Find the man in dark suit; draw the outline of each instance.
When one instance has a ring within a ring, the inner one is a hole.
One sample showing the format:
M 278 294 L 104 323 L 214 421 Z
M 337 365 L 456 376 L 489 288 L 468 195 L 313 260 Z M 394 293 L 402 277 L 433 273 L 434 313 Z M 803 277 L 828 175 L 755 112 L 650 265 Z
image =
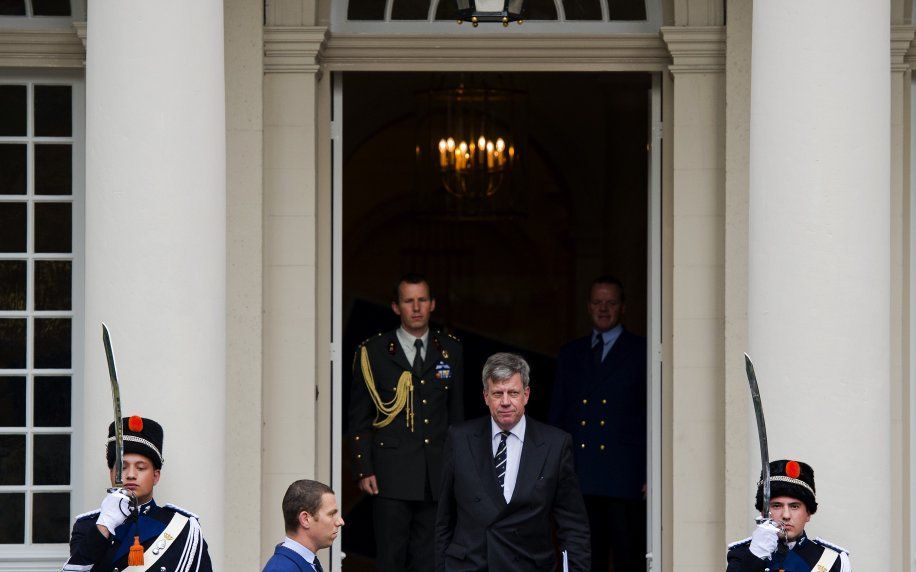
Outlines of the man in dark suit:
M 551 528 L 551 515 L 555 520 L 559 546 L 566 554 L 570 571 L 581 572 L 588 571 L 590 559 L 589 534 L 585 509 L 574 471 L 570 435 L 525 416 L 525 407 L 530 396 L 528 364 L 518 354 L 498 353 L 488 359 L 483 369 L 484 399 L 492 414 L 450 428 L 445 447 L 440 499 L 436 524 L 436 569 L 441 572 L 460 571 L 552 571 L 557 567 Z
M 622 325 L 625 308 L 624 288 L 620 281 L 610 276 L 603 276 L 593 280 L 587 307 L 594 329 L 589 335 L 571 342 L 560 349 L 549 417 L 550 423 L 572 434 L 576 469 L 587 507 L 592 536 L 592 571 L 609 571 L 608 547 L 611 549 L 615 572 L 645 569 L 645 525 L 647 362 L 645 338 L 630 333 Z
M 323 568 L 317 557 L 318 550 L 331 546 L 344 522 L 338 509 L 335 495 L 328 485 L 312 480 L 304 479 L 293 482 L 288 488 L 281 503 L 287 536 L 282 543 L 276 546 L 274 554 L 265 565 L 263 572 L 322 572 Z
M 461 343 L 452 336 L 429 331 L 429 319 L 436 306 L 428 282 L 421 275 L 407 274 L 397 283 L 391 307 L 402 323 L 399 329 L 372 337 L 360 346 L 354 360 L 354 371 L 349 418 L 352 457 L 351 464 L 362 491 L 373 496 L 373 518 L 377 550 L 376 569 L 380 572 L 394 572 L 432 570 L 433 536 L 442 460 L 442 448 L 448 426 L 463 419 L 463 358 Z

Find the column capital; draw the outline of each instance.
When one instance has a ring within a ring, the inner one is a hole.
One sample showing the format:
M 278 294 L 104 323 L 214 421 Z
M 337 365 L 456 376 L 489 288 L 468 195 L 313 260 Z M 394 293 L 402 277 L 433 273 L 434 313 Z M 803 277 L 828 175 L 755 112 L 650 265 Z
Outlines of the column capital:
M 675 75 L 686 73 L 722 73 L 725 69 L 726 37 L 726 29 L 722 26 L 699 26 L 695 27 L 670 26 L 661 28 L 661 34 L 672 56 L 673 62 L 668 69 Z
M 73 22 L 73 27 L 78 37 L 82 43 L 85 49 L 87 45 L 87 21 L 82 21 L 80 22 Z
M 0 31 L 0 67 L 26 68 L 83 68 L 86 56 L 84 46 L 73 29 L 7 29 Z
M 891 68 L 893 72 L 904 72 L 911 68 L 916 61 L 916 46 L 913 46 L 914 35 L 916 37 L 916 26 L 910 25 L 892 25 L 891 30 Z
M 266 26 L 264 30 L 264 69 L 266 73 L 318 73 L 320 68 L 319 61 L 320 56 L 326 46 L 328 31 L 328 27 L 294 27 Z

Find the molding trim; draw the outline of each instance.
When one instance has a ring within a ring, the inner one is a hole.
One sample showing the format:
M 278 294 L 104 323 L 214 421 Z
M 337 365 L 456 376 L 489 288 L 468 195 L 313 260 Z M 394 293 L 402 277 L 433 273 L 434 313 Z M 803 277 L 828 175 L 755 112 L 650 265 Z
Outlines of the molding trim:
M 290 27 L 268 26 L 264 28 L 264 73 L 316 73 L 320 71 L 319 59 L 327 43 L 328 27 Z
M 722 26 L 706 26 L 694 27 L 673 26 L 661 28 L 661 35 L 673 58 L 673 64 L 668 67 L 673 75 L 689 73 L 724 73 L 725 69 L 726 39 L 726 28 Z
M 916 34 L 916 26 L 910 25 L 893 25 L 891 28 L 891 68 L 893 72 L 904 72 L 911 68 L 916 61 L 916 46 L 912 45 Z
M 443 71 L 463 70 L 540 71 L 664 71 L 671 62 L 670 55 L 658 34 L 578 35 L 499 36 L 451 37 L 430 34 L 402 36 L 358 34 L 334 34 L 329 37 L 326 49 L 321 56 L 321 63 L 329 69 Z
M 77 35 L 86 49 L 87 45 L 87 22 L 83 21 L 84 22 L 73 22 L 73 26 L 76 31 Z
M 31 29 L 2 29 L 0 33 L 0 67 L 15 68 L 55 68 L 80 69 L 84 68 L 86 55 L 84 46 L 75 29 L 45 30 Z

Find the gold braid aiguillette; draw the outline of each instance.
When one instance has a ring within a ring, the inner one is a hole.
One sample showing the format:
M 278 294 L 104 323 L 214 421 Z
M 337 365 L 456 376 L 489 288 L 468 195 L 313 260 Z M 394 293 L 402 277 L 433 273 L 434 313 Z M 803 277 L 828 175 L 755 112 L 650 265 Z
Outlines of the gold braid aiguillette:
M 373 423 L 373 428 L 382 428 L 390 424 L 400 412 L 406 408 L 406 421 L 408 429 L 413 433 L 414 430 L 413 394 L 412 372 L 404 371 L 399 378 L 394 398 L 386 402 L 382 400 L 378 392 L 369 361 L 367 349 L 364 345 L 360 351 L 360 363 L 365 383 L 371 398 L 377 410 L 376 419 Z M 379 416 L 383 417 L 380 421 Z

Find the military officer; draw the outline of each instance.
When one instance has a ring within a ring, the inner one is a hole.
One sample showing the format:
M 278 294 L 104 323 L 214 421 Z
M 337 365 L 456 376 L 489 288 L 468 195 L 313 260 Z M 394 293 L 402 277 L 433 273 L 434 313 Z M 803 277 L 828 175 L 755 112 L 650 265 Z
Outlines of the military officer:
M 727 555 L 727 572 L 761 572 L 766 570 L 789 572 L 852 572 L 848 551 L 840 547 L 819 538 L 810 539 L 805 532 L 806 525 L 817 509 L 813 469 L 806 463 L 793 460 L 778 460 L 770 463 L 771 498 L 769 504 L 770 520 L 758 525 L 751 537 L 729 545 Z M 756 507 L 759 512 L 763 509 L 763 481 L 758 482 Z
M 353 470 L 362 491 L 373 496 L 373 516 L 377 553 L 377 571 L 431 570 L 433 566 L 433 536 L 442 460 L 442 450 L 448 426 L 463 420 L 463 347 L 455 337 L 429 330 L 430 315 L 435 309 L 435 301 L 427 280 L 419 274 L 407 274 L 397 282 L 391 307 L 402 323 L 398 329 L 371 338 L 360 345 L 355 356 L 349 420 Z
M 127 494 L 117 491 L 109 493 L 102 501 L 100 509 L 78 516 L 72 528 L 69 559 L 61 572 L 103 572 L 130 570 L 146 570 L 164 572 L 213 572 L 206 542 L 202 535 L 198 517 L 192 513 L 170 504 L 159 506 L 153 498 L 153 487 L 158 483 L 163 462 L 163 429 L 157 422 L 147 418 L 133 416 L 122 420 L 124 453 L 122 474 L 123 486 L 136 497 L 137 510 Z M 107 460 L 113 486 L 115 482 L 115 429 L 113 421 L 108 428 Z

